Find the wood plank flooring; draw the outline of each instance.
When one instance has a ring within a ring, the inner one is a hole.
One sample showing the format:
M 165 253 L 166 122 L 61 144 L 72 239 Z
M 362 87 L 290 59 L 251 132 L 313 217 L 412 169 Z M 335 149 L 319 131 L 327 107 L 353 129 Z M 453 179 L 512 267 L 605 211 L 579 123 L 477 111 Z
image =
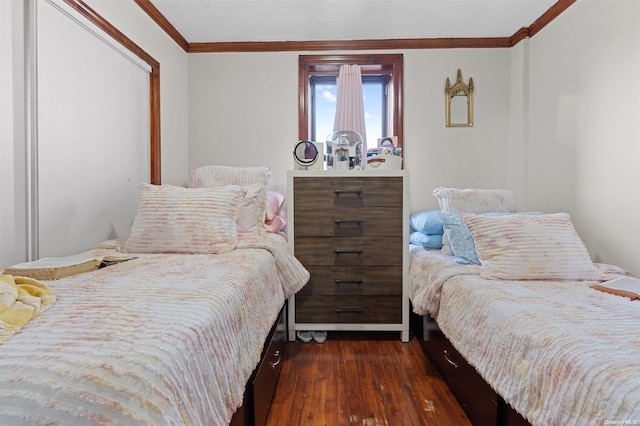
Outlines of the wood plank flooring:
M 329 332 L 327 341 L 322 344 L 315 343 L 289 342 L 281 373 L 266 426 L 297 425 L 360 425 L 364 426 L 385 425 L 418 425 L 465 426 L 471 424 L 436 369 L 423 351 L 418 340 L 414 337 L 407 343 L 400 342 L 399 333 L 379 333 Z

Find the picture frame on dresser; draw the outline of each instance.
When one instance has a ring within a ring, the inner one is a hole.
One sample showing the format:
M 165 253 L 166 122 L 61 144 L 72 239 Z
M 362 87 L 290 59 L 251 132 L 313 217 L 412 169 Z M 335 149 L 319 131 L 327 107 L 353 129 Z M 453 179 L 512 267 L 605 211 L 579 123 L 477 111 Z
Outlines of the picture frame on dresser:
M 289 246 L 293 253 L 310 272 L 311 277 L 306 286 L 288 299 L 288 339 L 295 342 L 297 331 L 398 331 L 403 342 L 409 341 L 408 257 L 409 173 L 405 170 L 330 171 L 294 170 L 287 173 L 288 226 Z

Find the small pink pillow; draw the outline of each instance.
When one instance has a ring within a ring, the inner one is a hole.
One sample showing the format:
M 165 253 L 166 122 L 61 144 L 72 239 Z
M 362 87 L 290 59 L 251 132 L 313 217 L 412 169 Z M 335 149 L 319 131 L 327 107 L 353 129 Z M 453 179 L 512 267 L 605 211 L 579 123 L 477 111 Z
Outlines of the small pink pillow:
M 272 233 L 277 233 L 281 231 L 286 225 L 286 219 L 277 215 L 276 215 L 270 220 L 266 220 L 264 226 L 267 232 Z
M 265 220 L 272 220 L 275 215 L 277 215 L 280 210 L 282 205 L 285 201 L 286 195 L 277 191 L 270 190 L 267 194 L 266 209 Z

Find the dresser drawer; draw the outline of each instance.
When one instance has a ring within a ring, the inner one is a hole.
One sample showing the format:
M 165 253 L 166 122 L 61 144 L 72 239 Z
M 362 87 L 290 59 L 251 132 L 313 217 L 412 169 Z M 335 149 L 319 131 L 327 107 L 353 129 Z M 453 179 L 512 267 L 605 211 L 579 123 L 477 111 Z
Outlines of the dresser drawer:
M 296 322 L 307 323 L 402 323 L 402 296 L 321 296 L 296 294 L 295 318 Z
M 402 243 L 402 237 L 295 237 L 295 255 L 304 266 L 317 265 L 365 265 L 369 266 L 382 265 L 402 265 L 403 248 Z
M 294 204 L 296 209 L 303 206 L 335 206 L 339 207 L 352 206 L 402 206 L 403 198 L 403 181 L 401 177 L 327 177 L 313 178 L 297 178 L 293 179 L 294 193 Z
M 308 236 L 393 236 L 402 235 L 403 225 L 402 207 L 296 207 L 294 214 L 295 237 Z
M 402 295 L 402 265 L 376 266 L 321 266 L 313 265 L 306 267 L 310 273 L 311 279 L 297 294 L 330 295 Z

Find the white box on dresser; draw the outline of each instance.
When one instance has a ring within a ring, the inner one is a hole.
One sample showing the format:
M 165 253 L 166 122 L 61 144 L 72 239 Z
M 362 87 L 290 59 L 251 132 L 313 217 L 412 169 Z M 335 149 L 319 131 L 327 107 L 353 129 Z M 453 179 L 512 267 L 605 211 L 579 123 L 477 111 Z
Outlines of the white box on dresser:
M 290 248 L 311 274 L 310 282 L 297 294 L 289 298 L 288 305 L 289 340 L 294 341 L 299 330 L 399 331 L 404 342 L 409 340 L 408 261 L 409 173 L 404 170 L 326 171 L 300 170 L 287 172 L 288 234 Z

